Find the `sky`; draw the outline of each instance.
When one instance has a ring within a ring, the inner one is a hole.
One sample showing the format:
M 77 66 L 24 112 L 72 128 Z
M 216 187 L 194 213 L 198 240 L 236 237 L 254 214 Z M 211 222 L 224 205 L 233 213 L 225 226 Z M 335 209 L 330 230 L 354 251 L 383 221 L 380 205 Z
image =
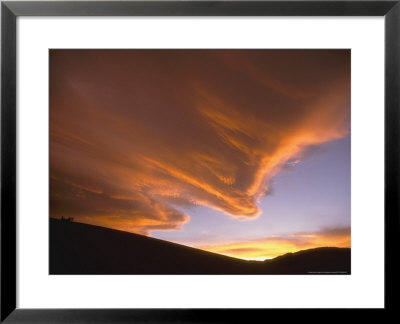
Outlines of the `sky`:
M 325 246 L 350 247 L 350 50 L 50 50 L 50 218 L 72 217 L 77 221 L 146 235 L 244 259 L 261 260 L 304 249 Z

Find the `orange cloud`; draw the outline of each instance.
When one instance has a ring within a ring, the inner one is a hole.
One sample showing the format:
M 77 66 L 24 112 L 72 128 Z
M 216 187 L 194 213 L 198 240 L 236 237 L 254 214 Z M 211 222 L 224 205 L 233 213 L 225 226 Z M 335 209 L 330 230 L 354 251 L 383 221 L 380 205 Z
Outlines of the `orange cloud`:
M 251 260 L 261 260 L 270 259 L 288 253 L 308 249 L 320 247 L 332 247 L 351 248 L 351 237 L 350 228 L 345 227 L 343 228 L 334 228 L 308 233 L 298 233 L 282 236 L 276 236 L 251 240 L 244 242 L 237 242 L 225 243 L 208 246 L 194 246 L 200 249 L 233 257 Z
M 153 230 L 179 229 L 190 217 L 181 212 L 179 206 L 204 205 L 241 219 L 250 219 L 262 214 L 257 205 L 259 197 L 268 193 L 268 182 L 288 161 L 299 160 L 307 147 L 317 145 L 344 136 L 349 132 L 350 112 L 350 52 L 344 50 L 105 50 L 51 50 L 50 55 L 50 210 L 52 217 L 68 216 L 86 222 L 135 232 L 148 233 Z

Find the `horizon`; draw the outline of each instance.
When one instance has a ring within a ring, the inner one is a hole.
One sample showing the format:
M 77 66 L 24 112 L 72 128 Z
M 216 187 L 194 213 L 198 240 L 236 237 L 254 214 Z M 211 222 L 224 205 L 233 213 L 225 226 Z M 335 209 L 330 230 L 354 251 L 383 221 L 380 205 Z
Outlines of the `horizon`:
M 248 259 L 231 256 L 224 254 L 222 254 L 199 248 L 193 247 L 187 245 L 174 242 L 153 237 L 146 235 L 125 231 L 91 224 L 87 223 L 77 222 L 73 220 L 70 221 L 66 219 L 50 217 L 50 220 L 65 221 L 69 224 L 71 223 L 91 226 L 103 229 L 110 230 L 130 234 L 142 236 L 143 238 L 147 238 L 152 239 L 170 244 L 176 245 L 187 248 L 191 248 L 214 254 L 231 258 L 239 260 L 248 261 L 252 261 L 261 262 L 271 260 L 289 254 L 293 254 L 293 253 L 309 251 L 319 249 L 350 249 L 350 247 L 323 246 L 312 248 L 307 249 L 303 249 L 292 252 L 288 252 L 284 254 L 264 259 Z

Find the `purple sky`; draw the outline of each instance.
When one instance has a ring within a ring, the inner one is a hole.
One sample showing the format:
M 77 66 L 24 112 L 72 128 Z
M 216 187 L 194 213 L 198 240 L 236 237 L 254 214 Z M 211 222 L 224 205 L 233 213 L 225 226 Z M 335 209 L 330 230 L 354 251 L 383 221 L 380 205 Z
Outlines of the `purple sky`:
M 350 134 L 344 138 L 323 144 L 314 148 L 306 158 L 282 171 L 271 181 L 272 192 L 261 199 L 259 206 L 263 213 L 255 220 L 240 222 L 227 216 L 223 213 L 206 207 L 194 207 L 184 210 L 191 215 L 191 221 L 183 226 L 183 231 L 159 232 L 153 232 L 151 236 L 180 243 L 197 246 L 228 241 L 235 242 L 250 238 L 254 239 L 275 236 L 280 236 L 294 233 L 315 232 L 327 228 L 350 228 L 351 193 L 350 172 Z

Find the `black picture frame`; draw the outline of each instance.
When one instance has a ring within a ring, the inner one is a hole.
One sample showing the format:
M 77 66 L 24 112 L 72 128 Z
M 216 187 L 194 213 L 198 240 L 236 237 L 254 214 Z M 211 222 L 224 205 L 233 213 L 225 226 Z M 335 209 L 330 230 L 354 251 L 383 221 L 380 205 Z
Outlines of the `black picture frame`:
M 400 149 L 399 145 L 400 99 L 400 0 L 390 1 L 318 1 L 120 1 L 81 1 L 2 1 L 1 6 L 1 318 L 1 322 L 10 323 L 91 323 L 172 322 L 176 323 L 219 322 L 238 322 L 247 323 L 265 319 L 267 315 L 283 310 L 271 309 L 108 309 L 24 309 L 16 308 L 16 203 L 16 192 L 17 188 L 16 175 L 16 132 L 16 43 L 17 39 L 16 20 L 18 16 L 384 16 L 385 22 L 385 306 L 383 310 L 377 309 L 379 313 L 397 310 L 398 273 L 394 264 L 398 254 L 400 225 L 399 210 L 399 161 Z M 296 310 L 303 315 L 306 310 Z

